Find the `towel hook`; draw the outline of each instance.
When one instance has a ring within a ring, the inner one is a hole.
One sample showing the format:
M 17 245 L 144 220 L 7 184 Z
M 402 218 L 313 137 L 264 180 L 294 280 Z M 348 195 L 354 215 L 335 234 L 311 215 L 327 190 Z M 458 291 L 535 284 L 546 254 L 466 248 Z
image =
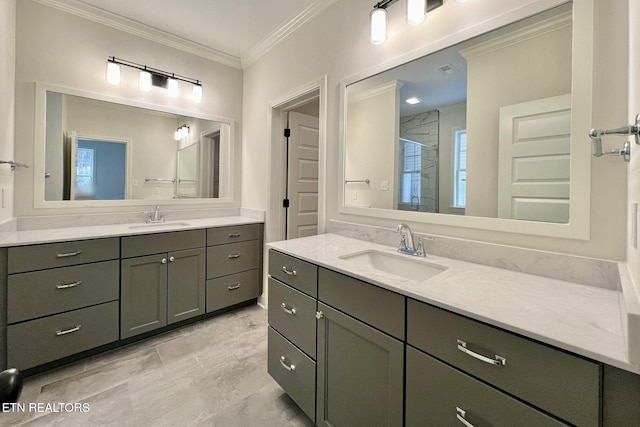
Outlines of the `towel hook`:
M 605 153 L 602 148 L 602 137 L 608 135 L 625 135 L 627 136 L 634 135 L 636 144 L 640 145 L 640 114 L 637 114 L 635 120 L 635 124 L 614 129 L 607 130 L 601 129 L 591 129 L 588 136 L 592 139 L 594 155 L 596 157 L 600 157 L 604 155 L 622 155 L 625 162 L 630 162 L 631 145 L 629 141 L 625 142 L 622 148 L 618 150 L 615 149 Z

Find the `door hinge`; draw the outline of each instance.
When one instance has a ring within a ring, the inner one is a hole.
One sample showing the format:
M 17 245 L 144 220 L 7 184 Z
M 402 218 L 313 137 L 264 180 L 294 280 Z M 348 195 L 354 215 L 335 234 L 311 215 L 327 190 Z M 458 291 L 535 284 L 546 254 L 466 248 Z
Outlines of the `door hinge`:
M 284 199 L 283 202 L 283 207 L 285 208 L 289 208 L 289 199 Z
M 315 317 L 319 320 L 324 317 L 324 313 L 321 311 L 317 311 Z
M 291 133 L 290 129 L 289 128 L 285 128 L 284 131 L 284 136 L 285 138 L 289 138 Z

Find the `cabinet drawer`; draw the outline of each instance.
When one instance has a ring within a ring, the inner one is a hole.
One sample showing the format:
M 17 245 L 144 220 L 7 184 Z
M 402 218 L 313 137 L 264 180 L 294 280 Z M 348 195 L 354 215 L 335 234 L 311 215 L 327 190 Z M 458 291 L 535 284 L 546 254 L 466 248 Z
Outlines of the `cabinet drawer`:
M 395 293 L 324 268 L 319 268 L 318 299 L 323 302 L 334 307 L 399 339 L 404 341 L 405 333 L 405 297 Z
M 206 246 L 206 233 L 203 228 L 202 230 L 192 230 L 131 236 L 122 237 L 122 258 L 141 256 L 202 247 Z
M 8 248 L 8 274 L 30 271 L 88 263 L 119 258 L 119 238 L 74 241 L 27 246 L 12 247 Z
M 458 417 L 462 418 L 474 426 L 511 426 L 526 427 L 567 426 L 559 421 L 491 387 L 412 348 L 407 345 L 406 356 L 406 417 L 405 422 L 407 427 L 432 425 L 457 427 L 465 424 Z M 464 411 L 464 416 L 457 409 Z
M 315 362 L 298 349 L 273 329 L 269 326 L 268 331 L 268 372 L 311 420 L 315 420 L 315 392 L 316 366 Z
M 206 312 L 210 312 L 214 311 L 256 298 L 260 295 L 260 278 L 259 269 L 255 269 L 244 272 L 226 276 L 215 279 L 207 280 L 206 285 Z
M 13 323 L 115 300 L 119 299 L 119 264 L 117 260 L 97 263 L 17 274 L 8 276 L 8 298 L 7 311 L 8 323 Z
M 275 329 L 290 341 L 301 349 L 314 360 L 316 357 L 316 300 L 272 278 L 269 278 L 268 319 L 269 325 Z
M 317 274 L 318 269 L 315 265 L 281 253 L 270 249 L 269 256 L 269 275 L 292 287 L 297 289 L 315 298 L 317 295 Z
M 599 417 L 600 368 L 598 364 L 496 328 L 414 300 L 409 300 L 407 318 L 407 342 L 412 345 L 462 370 L 559 417 L 573 424 L 584 426 L 597 426 Z M 468 350 L 491 359 L 498 356 L 505 358 L 507 363 L 499 366 L 482 361 L 460 350 L 458 340 L 465 342 Z
M 251 240 L 258 240 L 261 236 L 261 224 L 250 224 L 248 225 L 239 225 L 207 229 L 207 245 L 209 246 Z
M 207 278 L 209 279 L 253 269 L 259 268 L 260 264 L 260 254 L 261 248 L 258 240 L 207 247 Z
M 7 330 L 7 365 L 21 369 L 26 369 L 118 340 L 118 301 L 103 304 L 31 321 L 9 326 Z

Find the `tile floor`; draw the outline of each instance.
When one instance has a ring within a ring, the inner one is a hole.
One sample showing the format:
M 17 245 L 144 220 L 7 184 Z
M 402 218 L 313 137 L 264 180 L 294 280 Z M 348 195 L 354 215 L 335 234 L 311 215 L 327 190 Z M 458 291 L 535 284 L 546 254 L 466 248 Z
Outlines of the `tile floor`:
M 267 373 L 267 311 L 256 305 L 243 308 L 112 351 L 26 379 L 20 403 L 85 403 L 89 405 L 89 412 L 51 413 L 26 412 L 0 413 L 0 426 L 137 426 L 236 426 L 240 427 L 263 426 L 276 427 L 313 426 L 312 422 L 308 419 Z

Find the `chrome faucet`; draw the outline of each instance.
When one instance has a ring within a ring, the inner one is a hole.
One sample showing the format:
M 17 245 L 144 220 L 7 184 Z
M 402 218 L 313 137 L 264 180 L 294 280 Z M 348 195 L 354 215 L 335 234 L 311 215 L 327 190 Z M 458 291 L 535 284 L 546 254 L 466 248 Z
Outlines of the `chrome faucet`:
M 147 223 L 161 223 L 165 222 L 164 213 L 159 210 L 159 205 L 156 205 L 154 212 L 148 214 Z
M 406 223 L 402 223 L 394 229 L 394 232 L 400 233 L 400 241 L 398 249 L 398 252 L 414 256 L 425 256 L 423 245 L 423 239 L 419 237 L 417 247 L 415 246 L 413 233 L 410 227 Z

